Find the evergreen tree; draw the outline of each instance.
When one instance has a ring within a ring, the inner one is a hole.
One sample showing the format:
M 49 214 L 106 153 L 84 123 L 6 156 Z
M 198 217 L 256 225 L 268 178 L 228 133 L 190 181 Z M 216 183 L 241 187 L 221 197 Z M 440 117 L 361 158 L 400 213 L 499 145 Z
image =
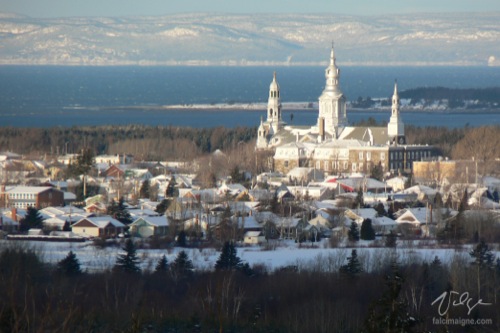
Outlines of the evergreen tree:
M 469 252 L 470 256 L 474 259 L 472 264 L 477 266 L 481 268 L 493 268 L 495 263 L 495 256 L 489 248 L 488 244 L 485 243 L 484 240 L 481 240 L 472 251 Z
M 179 278 L 185 278 L 190 276 L 193 274 L 194 268 L 192 261 L 189 259 L 185 251 L 180 251 L 177 256 L 173 263 L 171 265 L 171 270 L 174 277 Z
M 361 239 L 366 240 L 374 240 L 375 238 L 375 232 L 373 228 L 371 219 L 365 219 L 361 225 L 360 234 Z
M 131 239 L 127 239 L 123 248 L 122 248 L 125 253 L 118 255 L 115 266 L 113 267 L 117 270 L 128 273 L 140 273 L 141 271 L 139 264 L 139 259 L 137 255 L 135 245 Z
M 70 251 L 65 258 L 58 262 L 57 265 L 57 271 L 65 275 L 70 276 L 74 276 L 82 274 L 82 273 L 79 261 L 76 256 L 72 251 Z
M 107 215 L 109 215 L 121 222 L 125 224 L 129 224 L 132 222 L 132 218 L 125 205 L 123 196 L 121 197 L 118 202 L 114 201 L 113 199 L 107 209 Z
M 139 191 L 141 199 L 142 198 L 148 198 L 149 200 L 151 193 L 151 187 L 149 179 L 145 179 L 147 180 L 144 180 Z
M 377 164 L 373 165 L 370 171 L 370 177 L 377 180 L 382 181 L 382 180 L 384 177 L 383 169 L 381 164 L 380 162 Z
M 435 268 L 438 267 L 440 267 L 442 263 L 441 262 L 441 261 L 438 256 L 435 256 L 435 257 L 431 263 L 431 266 Z
M 413 328 L 417 322 L 409 313 L 408 309 L 408 305 L 404 299 L 400 295 L 401 290 L 404 283 L 404 277 L 400 274 L 397 262 L 393 261 L 391 265 L 391 271 L 386 277 L 386 290 L 380 299 L 371 304 L 369 314 L 365 321 L 363 333 L 409 333 L 413 332 Z
M 175 176 L 172 175 L 167 187 L 166 192 L 166 197 L 170 198 L 179 196 L 178 195 L 178 190 L 176 187 L 177 183 L 176 182 Z
M 348 240 L 352 242 L 359 241 L 360 237 L 359 233 L 359 229 L 357 223 L 353 221 L 348 232 Z
M 26 214 L 24 218 L 20 220 L 20 227 L 21 231 L 26 231 L 30 229 L 35 228 L 41 229 L 43 226 L 43 219 L 39 212 L 36 208 L 29 206 L 27 210 Z
M 377 215 L 380 216 L 387 216 L 387 213 L 385 209 L 384 204 L 379 202 L 374 208 L 377 211 Z
M 349 275 L 351 278 L 355 277 L 363 271 L 357 255 L 357 250 L 353 249 L 351 252 L 351 256 L 347 257 L 348 263 L 340 267 L 340 272 L 344 274 Z
M 463 194 L 463 195 L 459 204 L 458 210 L 459 214 L 463 213 L 464 211 L 468 209 L 468 194 L 467 189 L 466 189 Z
M 385 246 L 391 248 L 395 248 L 397 244 L 397 235 L 391 230 L 388 235 L 385 236 Z
M 178 235 L 177 237 L 177 241 L 176 242 L 179 247 L 186 247 L 187 245 L 187 235 L 185 231 L 183 230 L 181 230 Z
M 237 250 L 232 242 L 225 242 L 222 249 L 221 253 L 215 265 L 215 270 L 224 270 L 241 269 L 242 265 L 241 259 L 237 255 Z
M 163 199 L 156 207 L 155 211 L 161 215 L 165 214 L 165 212 L 168 208 L 171 201 L 166 199 Z
M 168 261 L 165 255 L 162 255 L 162 256 L 159 260 L 155 268 L 155 273 L 163 273 L 167 272 L 169 267 L 168 262 Z
M 357 195 L 353 203 L 352 207 L 353 209 L 360 208 L 364 208 L 364 202 L 363 189 L 360 187 L 357 192 Z
M 237 165 L 232 168 L 230 174 L 232 184 L 233 183 L 239 183 L 245 180 L 242 174 L 239 169 L 238 165 Z

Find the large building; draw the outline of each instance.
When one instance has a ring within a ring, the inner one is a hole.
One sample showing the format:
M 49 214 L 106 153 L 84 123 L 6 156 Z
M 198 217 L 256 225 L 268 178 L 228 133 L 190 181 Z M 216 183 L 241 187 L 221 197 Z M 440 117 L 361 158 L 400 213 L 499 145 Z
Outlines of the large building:
M 373 166 L 380 165 L 385 172 L 389 171 L 394 173 L 403 171 L 408 172 L 412 170 L 412 162 L 430 158 L 434 153 L 433 147 L 426 145 L 411 145 L 406 143 L 404 125 L 400 113 L 400 101 L 396 82 L 394 87 L 390 120 L 387 127 L 359 127 L 349 126 L 346 105 L 346 99 L 340 88 L 340 71 L 337 66 L 334 50 L 332 46 L 329 65 L 325 70 L 326 85 L 319 99 L 319 109 L 317 123 L 311 127 L 303 126 L 290 126 L 283 121 L 281 115 L 282 108 L 280 94 L 280 89 L 275 72 L 269 91 L 267 111 L 267 119 L 261 121 L 258 131 L 256 150 L 274 150 L 274 169 L 281 172 L 286 173 L 296 167 L 312 167 L 333 174 L 352 172 L 364 172 L 369 173 Z

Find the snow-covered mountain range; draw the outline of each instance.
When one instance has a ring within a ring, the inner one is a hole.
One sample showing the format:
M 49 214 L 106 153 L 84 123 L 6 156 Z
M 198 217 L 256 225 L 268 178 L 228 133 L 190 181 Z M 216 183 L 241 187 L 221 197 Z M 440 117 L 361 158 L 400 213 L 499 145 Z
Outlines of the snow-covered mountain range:
M 328 57 L 330 45 L 334 40 L 339 65 L 500 65 L 500 12 L 488 13 L 419 14 L 376 16 L 351 16 L 327 14 L 310 15 L 282 14 L 248 15 L 184 14 L 151 17 L 38 19 L 0 12 L 0 64 L 112 65 L 324 65 Z

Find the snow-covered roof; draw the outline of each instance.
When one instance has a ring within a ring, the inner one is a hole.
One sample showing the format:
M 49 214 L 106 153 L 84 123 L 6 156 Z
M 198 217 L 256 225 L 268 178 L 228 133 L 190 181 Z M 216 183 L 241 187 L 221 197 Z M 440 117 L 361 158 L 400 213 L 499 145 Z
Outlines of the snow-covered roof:
M 37 194 L 41 193 L 50 189 L 52 189 L 52 187 L 48 186 L 39 186 L 41 187 L 33 186 L 13 186 L 15 187 L 6 188 L 6 192 L 8 193 L 17 194 Z
M 164 216 L 142 216 L 138 218 L 130 225 L 133 225 L 137 223 L 142 220 L 143 221 L 154 226 L 160 227 L 161 226 L 168 226 L 169 224 L 168 219 Z
M 110 224 L 111 224 L 116 227 L 125 227 L 125 225 L 119 221 L 115 219 L 108 216 L 105 216 L 101 217 L 89 217 L 82 219 L 74 224 L 74 226 L 77 226 L 81 221 L 86 220 L 97 226 L 99 228 L 103 228 Z

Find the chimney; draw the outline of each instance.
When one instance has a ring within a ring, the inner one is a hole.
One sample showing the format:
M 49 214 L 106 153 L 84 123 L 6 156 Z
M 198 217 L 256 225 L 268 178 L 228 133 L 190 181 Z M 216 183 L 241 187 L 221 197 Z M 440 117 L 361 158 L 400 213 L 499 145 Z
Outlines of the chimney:
M 11 219 L 16 222 L 17 222 L 17 210 L 14 206 L 11 210 Z

